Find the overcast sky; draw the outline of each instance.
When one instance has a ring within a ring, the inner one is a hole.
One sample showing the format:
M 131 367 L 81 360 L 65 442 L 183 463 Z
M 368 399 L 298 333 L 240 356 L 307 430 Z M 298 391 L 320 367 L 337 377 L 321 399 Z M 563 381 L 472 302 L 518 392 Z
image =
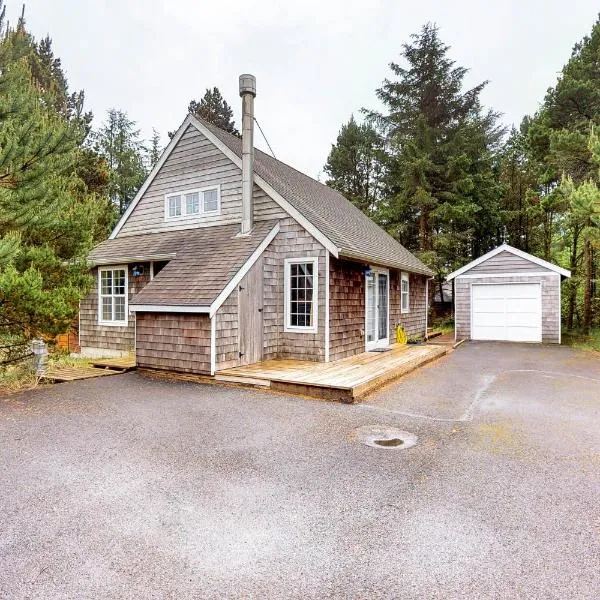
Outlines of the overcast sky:
M 201 97 L 207 87 L 218 86 L 233 108 L 239 126 L 238 74 L 248 71 L 257 77 L 256 115 L 278 158 L 317 178 L 342 123 L 364 106 L 377 107 L 374 91 L 389 73 L 388 62 L 397 61 L 402 44 L 427 21 L 435 22 L 456 63 L 469 68 L 468 86 L 486 79 L 490 82 L 482 97 L 484 104 L 502 112 L 505 124 L 519 123 L 523 115 L 536 111 L 548 87 L 553 85 L 574 44 L 590 32 L 600 7 L 597 0 L 422 0 L 303 0 L 297 1 L 168 0 L 26 0 L 26 21 L 37 39 L 49 33 L 53 39 L 55 52 L 61 59 L 72 90 L 85 89 L 87 108 L 93 110 L 96 126 L 111 106 L 125 110 L 148 138 L 154 126 L 167 142 L 166 131 L 175 130 L 183 119 L 190 99 Z M 6 0 L 9 18 L 14 21 L 23 0 Z M 257 131 L 257 146 L 266 149 Z

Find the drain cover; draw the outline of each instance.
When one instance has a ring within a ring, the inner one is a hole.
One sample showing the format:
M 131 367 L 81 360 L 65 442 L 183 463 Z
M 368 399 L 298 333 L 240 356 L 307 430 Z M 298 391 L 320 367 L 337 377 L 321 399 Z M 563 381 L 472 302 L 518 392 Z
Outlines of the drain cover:
M 414 434 L 391 427 L 378 425 L 372 426 L 364 426 L 357 428 L 354 432 L 354 436 L 356 440 L 366 445 L 377 448 L 392 449 L 405 449 L 414 446 L 417 442 L 417 438 Z

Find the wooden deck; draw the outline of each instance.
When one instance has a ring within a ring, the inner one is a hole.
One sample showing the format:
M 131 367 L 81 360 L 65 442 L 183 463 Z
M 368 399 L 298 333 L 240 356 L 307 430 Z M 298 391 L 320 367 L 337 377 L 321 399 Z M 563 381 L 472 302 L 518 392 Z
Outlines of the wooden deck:
M 94 367 L 113 370 L 123 372 L 131 371 L 136 369 L 136 360 L 134 355 L 120 358 L 112 358 L 98 359 L 91 362 Z
M 122 374 L 122 371 L 113 370 L 104 368 L 98 368 L 91 366 L 64 366 L 60 367 L 50 368 L 41 378 L 40 380 L 55 383 L 60 383 L 82 379 Z
M 410 372 L 419 367 L 446 354 L 449 348 L 439 345 L 428 344 L 419 346 L 393 345 L 387 353 L 367 352 L 348 358 L 328 363 L 318 363 L 306 361 L 273 359 L 246 366 L 223 370 L 216 373 L 214 380 L 231 383 L 266 387 L 278 391 L 307 395 L 319 398 L 353 402 L 379 387 Z

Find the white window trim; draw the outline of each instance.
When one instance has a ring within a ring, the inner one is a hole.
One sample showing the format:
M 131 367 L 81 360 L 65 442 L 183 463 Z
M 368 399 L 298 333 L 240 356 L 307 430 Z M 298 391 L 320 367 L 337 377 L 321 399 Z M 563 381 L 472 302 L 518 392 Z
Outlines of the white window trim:
M 289 258 L 284 260 L 284 332 L 309 333 L 318 333 L 318 303 L 319 299 L 318 292 L 318 279 L 319 275 L 318 268 L 318 257 L 303 257 L 299 258 Z M 290 311 L 290 290 L 291 264 L 301 264 L 304 263 L 313 263 L 313 324 L 310 326 L 292 326 L 290 323 L 291 316 Z
M 401 314 L 406 314 L 410 313 L 410 280 L 409 273 L 405 272 L 401 272 L 400 291 L 400 304 Z M 403 299 L 402 282 L 406 281 L 408 286 L 407 293 L 407 306 L 405 309 L 403 306 Z
M 118 326 L 120 327 L 128 325 L 128 284 L 129 272 L 128 265 L 112 265 L 98 268 L 97 280 L 98 284 L 98 324 L 105 326 Z M 120 269 L 125 271 L 125 305 L 124 309 L 125 319 L 121 321 L 107 320 L 102 320 L 102 298 L 101 273 L 105 271 L 111 271 L 118 270 Z
M 187 189 L 174 191 L 164 195 L 164 207 L 165 221 L 169 222 L 185 220 L 201 220 L 206 217 L 217 216 L 221 214 L 221 186 L 218 184 L 199 188 Z M 203 197 L 203 193 L 214 190 L 217 192 L 217 210 L 202 212 L 204 202 Z M 191 194 L 196 192 L 199 196 L 199 206 L 200 212 L 197 213 L 187 214 L 187 203 L 184 196 Z M 178 216 L 169 216 L 169 198 L 180 195 L 181 199 L 181 208 L 182 214 Z

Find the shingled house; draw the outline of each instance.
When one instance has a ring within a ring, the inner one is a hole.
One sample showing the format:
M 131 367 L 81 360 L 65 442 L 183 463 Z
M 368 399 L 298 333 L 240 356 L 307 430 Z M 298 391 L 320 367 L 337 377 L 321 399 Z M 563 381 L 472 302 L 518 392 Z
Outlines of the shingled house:
M 340 194 L 253 147 L 255 80 L 251 75 L 239 77 L 243 108 L 243 138 L 236 137 L 188 114 L 108 240 L 95 247 L 89 257 L 98 285 L 80 304 L 80 344 L 85 355 L 113 355 L 135 351 L 138 367 L 204 374 L 272 358 L 292 358 L 319 361 L 332 361 L 388 345 L 395 340 L 396 325 L 402 324 L 408 334 L 424 336 L 427 324 L 427 289 L 430 270 Z

